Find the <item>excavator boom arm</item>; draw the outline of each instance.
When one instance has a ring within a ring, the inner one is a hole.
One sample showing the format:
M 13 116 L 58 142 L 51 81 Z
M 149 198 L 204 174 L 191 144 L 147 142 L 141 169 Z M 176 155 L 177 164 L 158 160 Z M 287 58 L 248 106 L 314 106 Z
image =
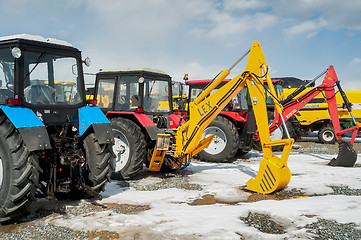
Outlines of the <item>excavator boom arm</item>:
M 268 69 L 264 55 L 259 42 L 253 42 L 249 54 L 245 71 L 235 77 L 230 81 L 216 91 L 212 92 L 217 86 L 230 72 L 230 71 L 239 61 L 228 70 L 223 70 L 219 76 L 192 102 L 189 105 L 189 120 L 184 124 L 178 127 L 173 134 L 175 142 L 170 148 L 171 152 L 172 163 L 166 162 L 173 168 L 179 166 L 185 166 L 189 159 L 195 154 L 207 147 L 208 147 L 214 136 L 212 135 L 207 137 L 202 140 L 204 130 L 220 112 L 243 87 L 247 84 L 251 99 L 257 125 L 260 135 L 264 159 L 260 164 L 260 169 L 255 179 L 250 179 L 246 184 L 245 189 L 262 193 L 270 193 L 274 191 L 282 189 L 288 185 L 291 175 L 287 162 L 294 140 L 289 138 L 271 142 L 269 133 L 265 95 L 265 91 L 262 78 L 266 77 L 269 88 L 273 96 L 277 96 L 268 72 Z M 152 170 L 159 170 L 165 156 L 167 149 L 163 143 L 167 143 L 170 136 L 164 135 L 159 142 L 159 147 L 155 147 L 149 169 Z M 273 155 L 271 146 L 284 145 L 283 151 L 281 157 Z M 276 109 L 281 112 L 281 106 L 277 105 Z
M 212 92 L 219 84 L 223 80 L 229 75 L 230 70 L 222 70 L 221 74 L 192 102 L 189 105 L 189 121 L 187 122 L 186 129 L 183 125 L 177 129 L 178 134 L 175 136 L 182 136 L 181 138 L 177 138 L 176 149 L 176 155 L 191 154 L 199 147 L 199 143 L 203 136 L 204 130 L 214 119 L 219 113 L 231 100 L 250 80 L 254 74 L 261 76 L 263 71 L 262 66 L 266 66 L 266 61 L 260 45 L 258 42 L 253 42 L 251 49 L 247 52 L 249 55 L 245 71 L 236 76 L 222 87 L 213 92 Z M 256 89 L 259 91 L 264 91 L 263 86 L 260 87 L 263 89 Z M 247 55 L 244 54 L 241 59 L 242 59 Z M 235 64 L 229 69 L 231 69 L 237 64 Z M 264 101 L 264 99 L 260 99 L 260 101 Z

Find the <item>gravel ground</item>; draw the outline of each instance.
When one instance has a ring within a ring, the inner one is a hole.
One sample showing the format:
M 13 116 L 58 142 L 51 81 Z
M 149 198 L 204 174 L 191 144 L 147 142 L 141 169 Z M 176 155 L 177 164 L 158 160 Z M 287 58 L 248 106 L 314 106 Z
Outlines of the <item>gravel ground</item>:
M 41 199 L 32 205 L 30 214 L 23 218 L 19 219 L 17 223 L 0 226 L 0 240 L 15 239 L 69 239 L 73 240 L 80 239 L 147 239 L 148 237 L 141 233 L 135 233 L 130 236 L 121 236 L 115 232 L 102 231 L 94 232 L 76 231 L 69 229 L 52 225 L 47 223 L 46 219 L 52 217 L 69 217 L 90 214 L 97 212 L 106 210 L 124 214 L 136 214 L 150 209 L 149 205 L 135 205 L 110 203 L 102 205 L 88 200 L 75 201 L 65 200 L 59 200 L 59 203 L 66 206 L 65 211 L 59 211 L 55 204 L 43 199 Z M 200 185 L 189 183 L 186 171 L 181 173 L 158 173 L 158 175 L 151 175 L 161 179 L 161 181 L 153 184 L 144 184 L 145 179 L 150 175 L 145 170 L 136 180 L 124 181 L 119 181 L 120 187 L 130 187 L 144 191 L 152 191 L 167 188 L 175 188 L 191 190 L 202 190 Z M 316 223 L 306 225 L 307 232 L 311 233 L 315 239 L 361 239 L 361 232 L 360 227 L 352 223 L 344 224 L 325 219 L 319 219 Z M 248 225 L 256 228 L 261 232 L 273 234 L 280 234 L 284 233 L 285 229 L 282 224 L 275 221 L 269 215 L 251 212 L 246 216 L 239 217 L 241 221 Z M 296 143 L 293 151 L 307 153 L 338 154 L 338 146 L 321 144 L 307 141 L 301 141 Z M 281 200 L 305 195 L 297 189 L 288 189 L 269 195 L 265 195 L 254 193 L 245 201 L 261 201 L 267 199 L 272 199 Z M 343 186 L 330 186 L 337 195 L 346 195 L 361 196 L 361 189 L 353 189 Z M 198 199 L 194 200 L 190 205 L 204 205 L 220 203 L 213 195 L 207 194 Z M 355 143 L 354 148 L 361 153 L 361 143 Z M 240 239 L 244 239 L 242 235 L 240 233 Z M 235 203 L 224 203 L 227 204 L 237 204 Z

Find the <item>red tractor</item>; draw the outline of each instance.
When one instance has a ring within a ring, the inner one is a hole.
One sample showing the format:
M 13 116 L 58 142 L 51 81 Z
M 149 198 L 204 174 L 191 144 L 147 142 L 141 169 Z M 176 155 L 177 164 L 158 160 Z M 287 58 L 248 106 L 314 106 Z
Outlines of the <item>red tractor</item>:
M 169 129 L 176 128 L 181 119 L 180 113 L 173 113 L 172 105 L 172 84 L 171 77 L 163 71 L 146 68 L 132 69 L 120 69 L 102 70 L 97 73 L 94 92 L 94 96 L 98 101 L 98 105 L 112 124 L 115 143 L 113 149 L 116 155 L 115 166 L 115 171 L 112 175 L 112 179 L 128 179 L 132 177 L 142 169 L 144 163 L 149 163 L 150 159 L 147 160 L 148 152 L 153 151 L 156 139 L 158 133 L 164 133 Z

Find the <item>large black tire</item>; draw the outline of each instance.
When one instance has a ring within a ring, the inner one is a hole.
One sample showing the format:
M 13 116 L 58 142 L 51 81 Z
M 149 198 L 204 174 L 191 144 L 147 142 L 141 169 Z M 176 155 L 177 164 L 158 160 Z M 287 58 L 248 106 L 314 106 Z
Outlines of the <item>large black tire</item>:
M 225 118 L 221 116 L 217 116 L 204 131 L 204 138 L 210 134 L 214 134 L 215 136 L 209 147 L 205 149 L 198 154 L 201 160 L 208 162 L 216 162 L 220 163 L 225 162 L 229 162 L 234 159 L 238 149 L 239 145 L 239 135 L 238 131 L 236 127 L 232 122 Z
M 31 202 L 35 200 L 35 193 L 37 188 L 40 187 L 39 182 L 39 174 L 42 170 L 39 165 L 38 157 L 33 153 L 29 152 L 24 143 L 20 135 L 9 120 L 3 116 L 0 116 L 0 223 L 2 223 L 13 220 L 27 211 L 27 209 Z
M 334 144 L 336 141 L 336 136 L 333 128 L 328 126 L 324 127 L 318 132 L 318 137 L 321 142 L 321 143 L 328 144 Z
M 115 171 L 111 174 L 112 179 L 120 180 L 125 179 L 130 179 L 136 175 L 143 167 L 143 163 L 145 163 L 146 153 L 146 144 L 144 135 L 141 130 L 140 127 L 130 120 L 122 118 L 115 118 L 111 120 L 113 131 L 115 143 L 113 147 L 113 150 L 116 156 L 115 163 Z
M 114 169 L 113 164 L 114 155 L 109 144 L 99 144 L 98 140 L 96 139 L 94 134 L 89 134 L 84 140 L 83 144 L 85 152 L 87 167 L 86 166 L 85 180 L 86 184 L 94 191 L 98 193 L 101 191 L 104 191 L 106 183 L 110 182 L 110 178 L 111 174 Z

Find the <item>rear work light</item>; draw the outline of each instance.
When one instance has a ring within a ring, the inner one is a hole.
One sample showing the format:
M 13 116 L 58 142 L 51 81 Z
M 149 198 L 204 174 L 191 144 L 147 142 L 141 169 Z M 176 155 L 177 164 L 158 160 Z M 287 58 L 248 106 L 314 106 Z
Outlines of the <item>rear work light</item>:
M 11 99 L 7 99 L 7 105 L 11 105 L 16 106 L 21 105 L 22 102 L 21 99 L 17 99 L 9 98 Z
M 89 100 L 88 99 L 86 103 L 88 104 L 86 105 L 97 105 L 97 100 L 95 99 L 90 99 Z

